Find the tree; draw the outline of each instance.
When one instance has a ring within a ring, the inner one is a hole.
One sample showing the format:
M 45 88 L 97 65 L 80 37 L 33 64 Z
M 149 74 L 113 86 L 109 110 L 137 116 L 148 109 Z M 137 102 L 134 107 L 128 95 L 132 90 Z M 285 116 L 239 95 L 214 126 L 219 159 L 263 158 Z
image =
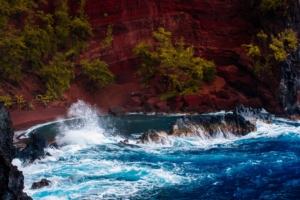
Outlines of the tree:
M 161 99 L 167 99 L 174 96 L 194 93 L 198 93 L 200 84 L 204 81 L 211 81 L 214 79 L 216 72 L 214 63 L 198 57 L 194 57 L 194 51 L 193 47 L 185 47 L 183 40 L 178 43 L 173 44 L 171 40 L 171 32 L 165 31 L 164 28 L 158 28 L 159 31 L 153 32 L 153 36 L 156 41 L 158 46 L 154 48 L 148 43 L 143 42 L 134 47 L 133 54 L 141 58 L 141 66 L 137 73 L 138 75 L 142 76 L 142 81 L 145 85 L 149 84 L 155 74 L 160 74 L 163 78 L 162 84 L 164 88 L 164 92 L 161 96 Z
M 57 99 L 61 96 L 64 91 L 70 88 L 70 82 L 74 77 L 74 73 L 72 69 L 73 63 L 67 60 L 65 55 L 62 53 L 57 53 L 50 62 L 49 65 L 44 66 L 42 70 L 41 69 L 41 74 L 46 85 L 47 91 L 47 95 Z
M 20 81 L 23 79 L 21 72 L 21 61 L 24 60 L 23 49 L 26 48 L 24 43 L 24 39 L 22 36 L 18 36 L 19 34 L 13 30 L 9 29 L 8 29 L 6 34 L 0 39 L 0 73 L 11 80 Z
M 88 76 L 91 81 L 96 83 L 98 86 L 102 86 L 103 87 L 108 84 L 113 83 L 114 83 L 114 80 L 115 76 L 109 71 L 107 63 L 104 62 L 99 60 L 100 59 L 96 59 L 90 63 L 89 62 L 85 60 L 81 62 L 82 70 L 83 68 L 83 73 Z

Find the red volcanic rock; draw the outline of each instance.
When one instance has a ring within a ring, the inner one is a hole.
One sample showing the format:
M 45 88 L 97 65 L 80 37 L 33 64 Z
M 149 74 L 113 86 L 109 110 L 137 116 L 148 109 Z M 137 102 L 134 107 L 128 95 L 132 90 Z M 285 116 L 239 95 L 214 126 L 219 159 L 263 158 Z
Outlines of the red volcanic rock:
M 205 105 L 209 106 L 210 107 L 214 107 L 214 104 L 210 96 L 210 95 L 207 94 L 203 96 L 202 104 L 203 103 Z
M 224 90 L 220 90 L 216 92 L 216 96 L 220 98 L 227 99 L 227 100 L 230 99 L 230 94 L 226 91 Z
M 109 108 L 108 113 L 115 116 L 122 116 L 126 114 L 126 112 L 123 108 L 117 107 L 112 107 L 114 108 Z
M 215 110 L 205 105 L 201 105 L 200 107 L 199 105 L 198 112 L 201 113 L 206 113 L 214 111 Z
M 181 111 L 182 105 L 183 107 L 184 102 L 171 102 L 170 105 L 170 110 L 176 112 L 177 112 Z
M 239 103 L 238 99 L 233 99 L 235 98 L 228 99 L 216 98 L 215 100 L 214 98 L 214 103 L 218 110 L 229 110 L 234 109 L 237 105 L 238 107 Z
M 185 107 L 185 111 L 188 112 L 198 112 L 199 108 L 199 106 L 197 105 L 192 105 Z
M 77 69 L 75 80 L 71 84 L 71 88 L 64 93 L 65 101 L 59 102 L 58 106 L 67 106 L 80 99 L 90 103 L 95 104 L 105 112 L 111 107 L 121 107 L 125 105 L 130 109 L 136 108 L 141 109 L 140 105 L 164 91 L 162 77 L 156 75 L 151 82 L 152 87 L 142 90 L 141 103 L 132 98 L 132 92 L 140 90 L 140 78 L 134 74 L 139 68 L 139 60 L 132 53 L 133 48 L 142 41 L 148 41 L 153 38 L 152 33 L 160 27 L 164 27 L 168 31 L 172 32 L 172 39 L 178 41 L 183 37 L 186 44 L 194 47 L 196 57 L 200 56 L 213 61 L 218 65 L 216 81 L 209 84 L 204 83 L 200 92 L 201 97 L 193 99 L 184 99 L 186 106 L 199 105 L 204 105 L 210 108 L 215 108 L 215 94 L 221 101 L 216 103 L 225 110 L 225 100 L 231 100 L 235 95 L 260 99 L 258 104 L 251 100 L 247 101 L 243 99 L 241 102 L 257 106 L 264 106 L 270 110 L 279 109 L 280 105 L 277 101 L 277 96 L 272 93 L 272 88 L 262 85 L 251 73 L 252 62 L 246 54 L 241 45 L 251 43 L 252 35 L 256 34 L 258 28 L 252 17 L 251 2 L 243 0 L 220 1 L 200 0 L 186 1 L 162 0 L 86 0 L 85 12 L 87 13 L 94 35 L 88 42 L 90 47 L 74 60 L 78 64 L 83 59 L 91 60 L 98 57 L 109 64 L 110 69 L 116 76 L 116 84 L 110 85 L 104 88 L 98 88 L 94 91 L 88 91 L 86 85 L 89 81 L 81 76 L 81 68 Z M 24 75 L 24 81 L 19 86 L 9 85 L 5 83 L 0 87 L 3 91 L 12 95 L 23 95 L 28 102 L 35 100 L 34 91 L 38 90 L 44 93 L 46 89 L 40 77 L 28 73 Z M 110 47 L 103 48 L 99 45 L 107 33 L 107 25 L 113 25 L 113 41 Z M 178 111 L 182 108 L 183 100 L 178 97 L 171 101 L 171 109 Z M 53 13 L 58 0 L 48 0 L 48 4 L 43 9 L 47 12 Z M 69 3 L 71 14 L 75 14 L 78 7 L 78 1 L 70 0 Z M 150 110 L 155 109 L 155 104 L 145 103 L 145 109 Z M 229 103 L 227 109 L 234 103 Z
M 141 107 L 141 100 L 139 96 L 132 96 L 129 101 L 125 104 L 125 108 L 128 108 Z
M 191 94 L 187 95 L 186 94 L 183 98 L 184 102 L 187 106 L 198 105 L 199 105 L 203 102 L 202 101 L 199 95 Z
M 165 101 L 161 101 L 157 103 L 156 102 L 157 112 L 168 112 L 169 110 L 169 106 L 166 104 L 169 102 Z
M 130 108 L 129 111 L 130 112 L 136 113 L 137 112 L 138 113 L 144 111 L 144 107 L 132 107 L 134 108 Z
M 155 96 L 157 97 L 153 97 L 149 99 L 144 103 L 144 107 L 147 111 L 151 111 L 151 112 L 155 111 L 155 107 L 156 103 L 158 103 L 160 101 L 159 97 Z
M 160 98 L 158 97 L 153 97 L 149 99 L 144 103 L 148 104 L 152 106 L 159 102 L 160 100 Z
M 258 98 L 251 98 L 250 100 L 249 98 L 247 105 L 252 108 L 261 108 L 262 107 L 262 103 L 260 99 Z
M 173 102 L 178 102 L 182 101 L 182 96 L 180 95 L 178 95 L 174 97 L 170 100 Z

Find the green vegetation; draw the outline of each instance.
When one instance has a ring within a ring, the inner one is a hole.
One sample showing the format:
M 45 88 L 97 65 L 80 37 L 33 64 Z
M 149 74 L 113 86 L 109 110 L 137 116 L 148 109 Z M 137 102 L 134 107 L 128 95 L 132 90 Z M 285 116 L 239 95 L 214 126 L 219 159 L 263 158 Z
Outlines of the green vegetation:
M 109 47 L 112 43 L 114 39 L 113 36 L 112 32 L 113 34 L 113 25 L 109 25 L 107 29 L 107 34 L 105 38 L 104 38 L 100 44 L 101 48 L 103 49 Z
M 49 96 L 51 96 L 55 99 L 58 99 L 62 94 L 64 91 L 70 88 L 70 82 L 74 77 L 74 73 L 72 69 L 72 63 L 66 59 L 66 56 L 62 53 L 57 53 L 50 62 L 49 65 L 45 66 L 44 67 L 41 71 L 42 76 L 45 83 L 46 83 L 47 93 L 45 93 Z
M 279 8 L 282 8 L 286 5 L 287 1 L 287 0 L 262 0 L 260 6 L 261 10 L 266 11 L 271 10 L 275 10 Z
M 247 48 L 247 55 L 253 58 L 254 63 L 253 68 L 255 74 L 259 74 L 263 71 L 270 73 L 272 73 L 272 67 L 277 63 L 286 59 L 289 52 L 296 50 L 298 42 L 298 39 L 292 29 L 287 29 L 282 32 L 278 33 L 276 37 L 273 35 L 269 36 L 261 30 L 257 35 L 255 44 L 247 44 L 241 45 Z
M 3 95 L 5 96 L 0 96 L 0 101 L 4 101 L 4 106 L 7 107 L 8 107 L 14 104 L 14 103 L 9 95 Z
M 280 33 L 279 33 L 277 37 L 276 37 L 272 35 L 271 37 L 271 41 L 272 41 L 269 46 L 273 51 L 275 59 L 278 61 L 281 61 L 287 58 L 287 52 L 291 51 L 296 50 L 298 41 L 296 36 L 294 32 L 290 29 L 287 29 Z
M 113 83 L 114 83 L 114 80 L 115 76 L 109 71 L 107 63 L 104 62 L 99 60 L 100 59 L 96 59 L 90 63 L 89 62 L 85 60 L 81 62 L 82 70 L 83 68 L 83 73 L 88 76 L 90 80 L 98 85 L 103 87 L 108 84 Z
M 157 48 L 153 47 L 150 42 L 142 42 L 135 47 L 133 51 L 134 55 L 141 58 L 141 67 L 136 73 L 141 79 L 146 87 L 149 86 L 151 80 L 156 74 L 161 75 L 164 92 L 161 96 L 161 99 L 167 99 L 179 95 L 198 93 L 200 84 L 204 81 L 208 82 L 213 80 L 216 73 L 215 64 L 199 57 L 194 57 L 194 52 L 193 47 L 186 47 L 182 39 L 179 43 L 174 44 L 171 40 L 171 32 L 165 31 L 164 28 L 159 28 L 157 32 L 153 32 L 153 36 L 157 43 Z
M 48 94 L 42 95 L 43 94 L 38 94 L 35 99 L 36 100 L 41 103 L 45 105 L 45 107 L 48 107 L 47 103 L 53 101 L 53 97 L 51 96 L 46 95 Z
M 74 78 L 74 73 L 72 68 L 73 64 L 71 61 L 80 53 L 88 47 L 87 41 L 92 35 L 92 31 L 87 16 L 84 12 L 85 0 L 79 0 L 79 8 L 74 16 L 69 15 L 68 0 L 58 0 L 57 5 L 53 13 L 46 13 L 40 8 L 47 2 L 43 0 L 16 0 L 10 1 L 4 0 L 0 0 L 0 73 L 3 78 L 18 81 L 22 81 L 23 77 L 21 71 L 23 64 L 29 65 L 33 72 L 40 76 L 45 83 L 47 90 L 46 95 L 58 99 L 66 89 L 70 88 L 70 81 Z M 112 44 L 113 39 L 112 32 L 114 26 L 110 25 L 107 32 L 107 36 L 103 41 L 104 48 Z M 99 77 L 99 73 L 103 71 L 103 77 L 108 76 L 103 67 L 105 62 L 98 61 L 101 63 L 99 70 L 93 69 L 98 73 L 96 79 L 94 75 L 91 79 L 96 80 L 100 83 Z M 113 81 L 102 80 L 102 84 Z M 92 75 L 87 69 L 86 73 Z

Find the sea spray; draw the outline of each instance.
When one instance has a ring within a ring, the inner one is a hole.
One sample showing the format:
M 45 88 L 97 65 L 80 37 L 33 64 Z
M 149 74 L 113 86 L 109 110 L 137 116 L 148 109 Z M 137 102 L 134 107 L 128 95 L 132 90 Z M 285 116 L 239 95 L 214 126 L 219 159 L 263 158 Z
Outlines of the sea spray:
M 223 137 L 221 133 L 213 138 L 189 137 L 169 137 L 170 142 L 166 145 L 148 144 L 135 144 L 135 138 L 139 136 L 144 132 L 155 127 L 169 127 L 169 123 L 174 120 L 174 116 L 125 116 L 121 118 L 112 118 L 97 115 L 96 108 L 81 102 L 72 112 L 77 114 L 71 114 L 74 119 L 48 125 L 49 130 L 56 130 L 57 140 L 65 140 L 58 149 L 48 149 L 51 155 L 29 166 L 21 166 L 20 161 L 14 160 L 25 176 L 25 191 L 35 199 L 188 199 L 241 199 L 245 198 L 254 199 L 262 199 L 266 198 L 273 199 L 281 198 L 286 199 L 297 199 L 300 187 L 300 123 L 274 120 L 274 124 L 267 124 L 258 120 L 257 130 L 245 136 L 239 137 Z M 106 122 L 114 124 L 116 132 L 126 131 L 132 133 L 123 138 L 129 139 L 130 146 L 118 144 L 120 138 L 111 136 L 103 124 L 102 117 L 107 118 Z M 42 178 L 46 178 L 52 182 L 50 186 L 37 190 L 30 189 L 32 183 Z M 89 138 L 88 134 L 95 135 Z M 122 126 L 117 125 L 122 121 Z M 89 119 L 89 115 L 95 116 Z M 164 126 L 158 124 L 163 122 Z
M 65 122 L 61 122 L 58 128 L 60 133 L 56 137 L 56 141 L 58 145 L 64 145 L 69 144 L 78 145 L 82 146 L 90 144 L 100 144 L 104 142 L 110 142 L 105 135 L 105 130 L 101 127 L 99 125 L 98 109 L 94 106 L 92 106 L 84 102 L 85 101 L 78 100 L 78 102 L 71 105 L 70 109 L 68 111 L 68 117 L 73 118 L 77 118 L 73 120 Z

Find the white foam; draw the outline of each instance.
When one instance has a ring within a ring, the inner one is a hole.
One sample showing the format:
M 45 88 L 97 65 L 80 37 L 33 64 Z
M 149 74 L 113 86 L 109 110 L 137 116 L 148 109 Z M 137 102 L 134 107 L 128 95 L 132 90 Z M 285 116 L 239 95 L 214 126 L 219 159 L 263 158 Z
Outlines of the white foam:
M 68 111 L 68 116 L 79 120 L 73 120 L 71 123 L 61 122 L 59 126 L 59 133 L 56 137 L 56 140 L 59 145 L 77 145 L 84 146 L 94 144 L 99 144 L 111 141 L 104 135 L 105 131 L 102 127 L 99 126 L 98 117 L 99 109 L 84 102 L 85 101 L 78 100 L 78 102 L 71 105 L 70 109 Z

